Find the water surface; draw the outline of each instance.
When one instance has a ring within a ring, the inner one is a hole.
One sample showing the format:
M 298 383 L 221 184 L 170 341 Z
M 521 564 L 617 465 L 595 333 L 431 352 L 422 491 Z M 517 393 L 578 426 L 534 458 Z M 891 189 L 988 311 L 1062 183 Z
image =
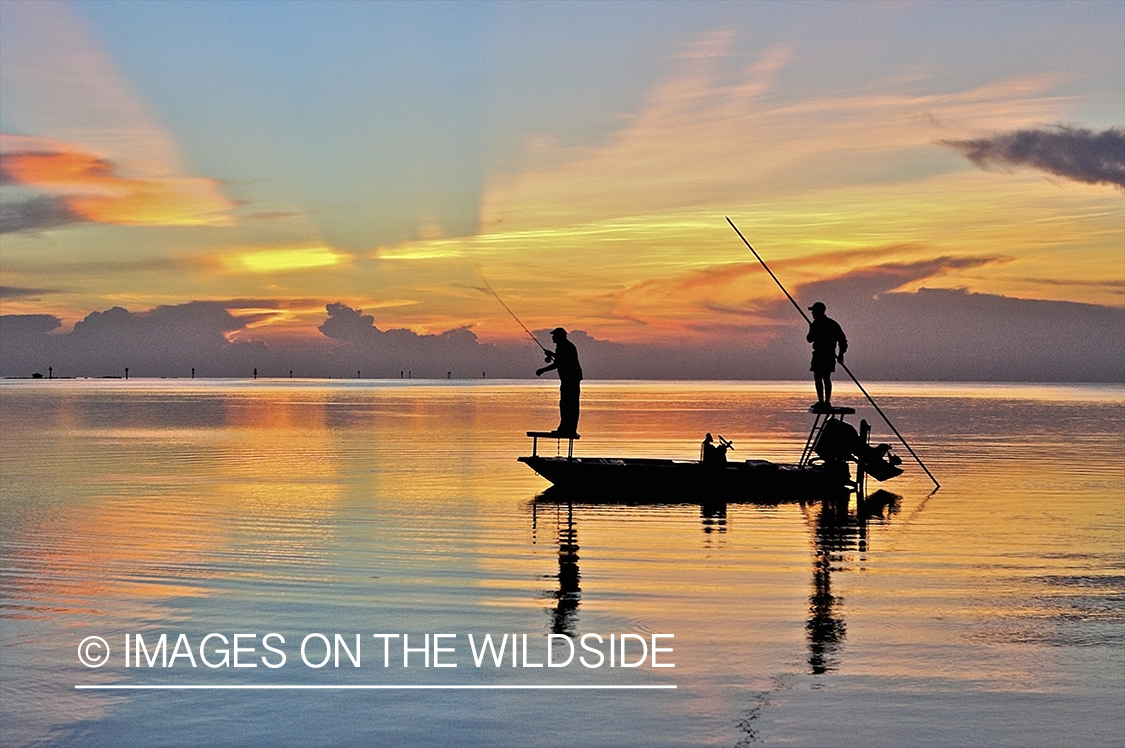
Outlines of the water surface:
M 558 391 L 548 382 L 100 381 L 0 381 L 3 618 L 0 622 L 0 736 L 5 745 L 113 746 L 438 745 L 1114 745 L 1125 728 L 1125 475 L 1125 393 L 1120 386 L 875 384 L 868 387 L 944 487 L 938 492 L 901 447 L 908 470 L 869 511 L 822 504 L 818 497 L 773 505 L 730 502 L 704 494 L 662 497 L 654 504 L 536 501 L 548 484 L 514 459 L 531 450 L 523 431 L 554 426 Z M 706 430 L 735 440 L 733 457 L 796 461 L 809 426 L 807 383 L 621 383 L 585 383 L 578 454 L 694 458 Z M 673 668 L 476 668 L 464 653 L 466 634 L 529 635 L 534 656 L 549 633 L 674 634 Z M 210 633 L 283 633 L 290 659 L 283 668 L 123 667 L 124 635 L 186 634 L 193 644 Z M 75 691 L 89 684 L 222 685 L 676 685 L 676 690 L 525 690 Z M 374 633 L 459 635 L 458 668 L 384 667 Z M 299 641 L 310 632 L 363 636 L 363 666 L 309 668 L 299 662 Z M 89 669 L 77 660 L 77 644 L 95 634 L 117 649 L 105 667 Z M 894 439 L 873 411 L 842 384 L 839 398 L 873 423 L 879 440 Z

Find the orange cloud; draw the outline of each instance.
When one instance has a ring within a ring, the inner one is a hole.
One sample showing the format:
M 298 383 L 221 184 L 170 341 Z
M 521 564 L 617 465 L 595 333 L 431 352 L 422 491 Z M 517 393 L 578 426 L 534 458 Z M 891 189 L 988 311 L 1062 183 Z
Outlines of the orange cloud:
M 778 325 L 789 326 L 792 311 L 787 301 L 759 264 L 751 259 L 741 262 L 689 270 L 670 276 L 648 279 L 614 294 L 613 317 L 644 328 L 647 334 L 693 343 L 714 343 L 733 334 L 750 343 L 763 344 L 774 336 Z M 789 291 L 807 304 L 816 299 L 872 299 L 879 294 L 927 284 L 955 272 L 1008 262 L 1012 258 L 992 256 L 963 257 L 935 256 L 924 246 L 867 247 L 845 253 L 831 252 L 772 262 L 770 268 L 784 273 Z
M 172 226 L 228 225 L 234 221 L 228 213 L 236 204 L 223 196 L 214 180 L 183 177 L 129 177 L 119 174 L 116 164 L 76 147 L 46 152 L 27 151 L 2 154 L 0 160 L 3 182 L 29 187 L 55 195 L 76 219 L 99 223 L 127 225 Z

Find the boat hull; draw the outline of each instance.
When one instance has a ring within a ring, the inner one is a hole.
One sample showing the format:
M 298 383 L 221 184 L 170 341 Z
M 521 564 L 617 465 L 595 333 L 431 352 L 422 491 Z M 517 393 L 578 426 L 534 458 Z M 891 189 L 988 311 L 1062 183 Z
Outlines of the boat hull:
M 637 458 L 575 458 L 532 455 L 517 458 L 559 488 L 617 497 L 627 494 L 675 493 L 681 495 L 706 495 L 722 501 L 779 501 L 846 491 L 850 486 L 850 475 L 845 462 L 803 466 L 754 460 L 713 465 L 695 461 Z

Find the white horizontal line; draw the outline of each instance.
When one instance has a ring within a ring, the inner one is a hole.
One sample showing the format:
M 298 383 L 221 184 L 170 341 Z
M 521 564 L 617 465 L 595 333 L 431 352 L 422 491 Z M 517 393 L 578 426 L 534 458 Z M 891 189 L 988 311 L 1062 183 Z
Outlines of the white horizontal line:
M 264 685 L 180 685 L 130 684 L 111 685 L 75 685 L 75 690 L 661 690 L 676 689 L 677 685 L 503 685 L 387 685 L 365 684 L 356 685 L 290 684 Z

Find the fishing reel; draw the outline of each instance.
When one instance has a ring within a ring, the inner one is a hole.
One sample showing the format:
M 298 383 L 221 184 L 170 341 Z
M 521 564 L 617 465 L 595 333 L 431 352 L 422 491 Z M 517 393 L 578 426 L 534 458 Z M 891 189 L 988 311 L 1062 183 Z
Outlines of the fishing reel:
M 718 435 L 718 446 L 725 450 L 733 451 L 734 449 L 733 443 L 730 441 L 725 439 L 722 435 Z
M 552 363 L 554 358 L 554 354 L 550 351 L 544 350 L 544 359 L 546 363 Z

